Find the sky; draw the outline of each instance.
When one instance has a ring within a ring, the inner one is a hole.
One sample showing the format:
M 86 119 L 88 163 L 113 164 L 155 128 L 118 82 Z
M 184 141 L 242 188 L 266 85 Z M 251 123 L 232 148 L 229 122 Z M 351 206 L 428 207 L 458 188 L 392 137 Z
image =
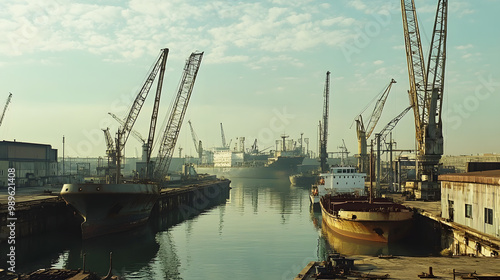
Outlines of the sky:
M 289 139 L 309 138 L 309 149 L 317 153 L 318 125 L 322 115 L 324 85 L 327 71 L 331 72 L 328 151 L 337 152 L 344 141 L 351 155 L 358 153 L 354 120 L 389 83 L 391 79 L 395 80 L 375 132 L 379 131 L 409 105 L 408 90 L 408 76 L 401 15 L 400 1 L 372 0 L 337 0 L 203 1 L 185 0 L 77 1 L 57 0 L 11 1 L 0 2 L 0 103 L 3 108 L 10 91 L 13 95 L 0 128 L 1 140 L 49 144 L 61 154 L 65 137 L 65 155 L 72 157 L 92 157 L 105 155 L 104 127 L 115 133 L 119 124 L 109 116 L 110 111 L 123 119 L 162 48 L 169 48 L 156 139 L 161 137 L 170 104 L 176 95 L 185 62 L 192 51 L 203 51 L 204 55 L 176 147 L 183 147 L 183 155 L 195 155 L 195 149 L 187 121 L 190 120 L 197 135 L 205 148 L 221 146 L 220 122 L 224 125 L 225 138 L 234 145 L 237 137 L 245 137 L 245 147 L 250 147 L 256 138 L 260 149 L 273 148 L 282 134 L 289 135 Z M 465 1 L 453 0 L 449 2 L 447 53 L 443 110 L 444 154 L 451 155 L 498 153 L 500 84 L 500 37 L 495 20 L 500 9 L 500 0 Z M 425 58 L 430 44 L 437 0 L 415 0 Z M 395 127 L 392 135 L 398 149 L 415 149 L 415 132 L 413 115 L 410 111 Z M 133 128 L 145 137 L 148 132 L 156 81 Z M 140 142 L 131 137 L 127 141 L 126 156 L 141 156 Z M 362 115 L 367 121 L 374 102 Z M 157 154 L 157 144 L 152 156 Z

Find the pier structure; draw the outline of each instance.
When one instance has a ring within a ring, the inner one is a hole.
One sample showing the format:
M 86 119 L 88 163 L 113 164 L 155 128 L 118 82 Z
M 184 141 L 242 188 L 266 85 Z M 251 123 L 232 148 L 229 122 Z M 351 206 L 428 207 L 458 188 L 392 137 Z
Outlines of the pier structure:
M 78 234 L 80 233 L 80 225 L 83 220 L 73 207 L 66 204 L 62 198 L 56 193 L 52 194 L 43 192 L 41 188 L 37 187 L 30 193 L 22 193 L 16 194 L 16 221 L 15 234 L 16 238 L 26 237 L 46 232 L 59 231 L 63 231 Z M 226 198 L 228 197 L 231 181 L 227 179 L 214 179 L 213 180 L 199 181 L 195 183 L 179 183 L 175 186 L 161 189 L 160 196 L 152 210 L 151 216 L 160 216 L 164 215 L 169 211 L 180 210 L 184 219 L 197 214 L 207 207 L 213 205 L 213 201 L 221 202 L 220 197 Z M 2 220 L 0 231 L 0 243 L 6 242 L 9 236 L 10 232 L 7 221 L 8 214 L 7 206 L 8 200 L 7 195 L 0 194 L 0 215 Z

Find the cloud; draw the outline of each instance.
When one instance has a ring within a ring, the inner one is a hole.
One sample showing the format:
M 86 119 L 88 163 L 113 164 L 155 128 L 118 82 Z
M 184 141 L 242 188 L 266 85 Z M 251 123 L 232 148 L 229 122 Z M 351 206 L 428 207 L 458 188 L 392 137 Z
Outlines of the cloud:
M 465 45 L 461 45 L 456 47 L 456 49 L 460 50 L 464 50 L 468 49 L 473 48 L 473 45 L 472 44 L 469 44 Z
M 0 25 L 7 35 L 0 39 L 0 52 L 8 56 L 13 56 L 41 51 L 56 52 L 79 50 L 103 56 L 105 61 L 118 61 L 136 59 L 156 53 L 163 47 L 188 51 L 203 50 L 207 52 L 207 63 L 223 63 L 246 62 L 253 60 L 252 67 L 256 67 L 256 54 L 267 53 L 285 54 L 291 52 L 311 50 L 320 46 L 338 46 L 353 38 L 352 26 L 356 25 L 357 19 L 334 14 L 331 4 L 313 5 L 307 1 L 290 2 L 282 1 L 247 3 L 212 1 L 204 3 L 193 1 L 132 0 L 122 4 L 99 4 L 73 3 L 62 1 L 33 2 L 24 1 L 14 4 L 6 4 L 7 9 L 0 11 Z M 357 10 L 367 6 L 361 1 L 356 1 L 352 4 Z M 301 63 L 290 60 L 291 65 L 300 67 Z
M 384 63 L 385 62 L 381 60 L 377 60 L 372 63 L 375 65 L 380 65 Z

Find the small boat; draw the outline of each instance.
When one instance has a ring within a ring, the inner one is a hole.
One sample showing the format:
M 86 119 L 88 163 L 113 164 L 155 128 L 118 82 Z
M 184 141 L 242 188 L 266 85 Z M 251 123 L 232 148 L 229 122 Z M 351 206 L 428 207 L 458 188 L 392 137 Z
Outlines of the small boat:
M 81 184 L 64 184 L 60 193 L 63 199 L 69 204 L 73 206 L 84 219 L 81 225 L 82 231 L 82 238 L 87 239 L 107 234 L 124 231 L 146 223 L 149 218 L 151 211 L 159 196 L 159 186 L 155 184 L 144 184 L 132 183 L 110 184 L 83 183 Z

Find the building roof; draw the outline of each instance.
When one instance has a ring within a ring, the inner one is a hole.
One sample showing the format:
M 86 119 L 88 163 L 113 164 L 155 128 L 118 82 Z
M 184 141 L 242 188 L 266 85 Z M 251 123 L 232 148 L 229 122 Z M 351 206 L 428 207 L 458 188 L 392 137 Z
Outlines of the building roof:
M 462 173 L 455 173 L 439 175 L 439 181 L 463 182 L 468 183 L 477 183 L 493 185 L 500 185 L 500 170 L 489 170 L 485 171 L 481 171 Z

